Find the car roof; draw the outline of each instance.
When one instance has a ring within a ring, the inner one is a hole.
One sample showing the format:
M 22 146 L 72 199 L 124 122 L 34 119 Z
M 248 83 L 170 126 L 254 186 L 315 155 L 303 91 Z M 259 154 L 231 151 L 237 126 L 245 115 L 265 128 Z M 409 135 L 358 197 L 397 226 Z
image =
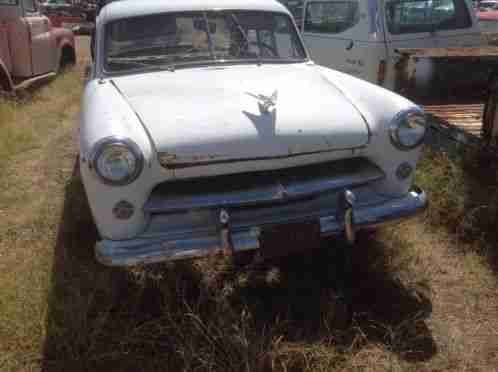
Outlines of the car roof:
M 272 11 L 290 14 L 286 8 L 276 0 L 122 0 L 112 2 L 105 6 L 102 10 L 100 21 L 104 23 L 119 19 L 160 13 L 190 11 L 222 10 L 224 9 L 243 10 Z

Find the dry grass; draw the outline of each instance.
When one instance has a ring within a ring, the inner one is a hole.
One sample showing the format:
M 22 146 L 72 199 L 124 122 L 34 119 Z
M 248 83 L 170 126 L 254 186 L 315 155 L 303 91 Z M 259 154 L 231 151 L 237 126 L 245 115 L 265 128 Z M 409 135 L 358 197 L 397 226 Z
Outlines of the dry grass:
M 344 329 L 340 321 L 336 287 L 341 274 L 338 240 L 324 242 L 322 249 L 251 269 L 241 269 L 220 258 L 123 270 L 106 268 L 95 262 L 91 251 L 97 236 L 93 225 L 77 168 L 74 122 L 77 113 L 81 71 L 80 67 L 51 84 L 25 102 L 1 104 L 2 115 L 14 115 L 31 135 L 23 139 L 20 131 L 11 124 L 0 127 L 0 139 L 10 135 L 11 147 L 0 184 L 0 370 L 87 371 L 240 371 L 495 371 L 498 365 L 498 308 L 497 273 L 494 259 L 496 215 L 496 174 L 474 154 L 453 157 L 427 152 L 418 175 L 418 182 L 429 191 L 432 205 L 422 218 L 376 232 L 362 234 L 354 250 L 353 299 L 355 314 L 352 326 Z M 38 115 L 36 122 L 30 119 L 33 112 Z

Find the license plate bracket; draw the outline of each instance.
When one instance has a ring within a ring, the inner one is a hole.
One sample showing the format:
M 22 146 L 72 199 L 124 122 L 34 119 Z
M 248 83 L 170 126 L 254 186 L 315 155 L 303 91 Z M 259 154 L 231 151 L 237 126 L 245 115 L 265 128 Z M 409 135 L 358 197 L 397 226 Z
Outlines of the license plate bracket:
M 305 251 L 319 247 L 321 242 L 321 232 L 319 220 L 310 220 L 312 221 L 290 223 L 268 227 L 261 230 L 260 241 L 260 250 L 262 257 L 266 259 L 271 258 L 276 258 L 286 256 L 293 253 Z

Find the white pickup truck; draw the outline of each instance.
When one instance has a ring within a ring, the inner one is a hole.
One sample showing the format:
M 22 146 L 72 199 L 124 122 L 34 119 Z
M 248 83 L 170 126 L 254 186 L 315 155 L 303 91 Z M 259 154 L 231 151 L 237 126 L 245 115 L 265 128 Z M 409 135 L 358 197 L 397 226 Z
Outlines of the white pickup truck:
M 397 74 L 396 66 L 401 57 L 399 50 L 406 48 L 455 48 L 476 47 L 481 45 L 481 35 L 474 11 L 469 1 L 462 0 L 279 0 L 291 10 L 305 42 L 316 63 L 344 72 L 395 91 Z M 429 79 L 431 64 L 417 66 L 417 82 Z

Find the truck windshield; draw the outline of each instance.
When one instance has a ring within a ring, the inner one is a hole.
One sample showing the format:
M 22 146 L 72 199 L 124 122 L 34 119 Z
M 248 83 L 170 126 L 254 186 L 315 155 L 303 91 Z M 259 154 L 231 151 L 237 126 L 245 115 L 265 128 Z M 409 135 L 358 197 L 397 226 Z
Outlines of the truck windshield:
M 105 28 L 105 70 L 109 72 L 120 72 L 128 70 L 174 68 L 182 65 L 243 62 L 248 61 L 262 63 L 300 62 L 306 60 L 306 54 L 291 18 L 287 14 L 258 11 L 209 11 L 207 12 L 187 12 L 158 14 L 122 19 L 109 23 Z
M 464 0 L 390 0 L 386 2 L 386 17 L 388 30 L 392 34 L 426 33 L 438 30 L 446 30 L 467 28 L 472 26 L 472 21 Z

